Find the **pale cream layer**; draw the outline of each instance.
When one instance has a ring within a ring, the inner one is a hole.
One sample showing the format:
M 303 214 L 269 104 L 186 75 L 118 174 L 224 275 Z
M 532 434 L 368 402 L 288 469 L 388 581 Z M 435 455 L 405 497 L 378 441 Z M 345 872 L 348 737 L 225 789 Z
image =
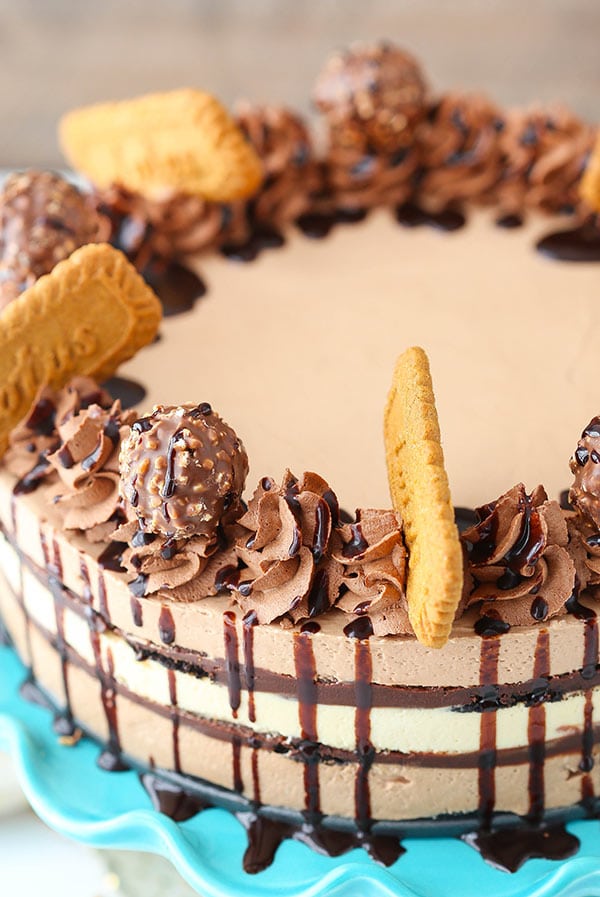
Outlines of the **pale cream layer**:
M 239 433 L 247 448 L 251 466 L 249 488 L 265 475 L 279 477 L 287 466 L 298 474 L 309 468 L 327 478 L 345 508 L 389 506 L 382 436 L 382 415 L 396 356 L 411 344 L 423 345 L 430 356 L 452 493 L 455 504 L 479 505 L 496 497 L 521 480 L 531 489 L 541 481 L 553 498 L 571 482 L 567 463 L 583 427 L 600 409 L 597 382 L 598 314 L 598 264 L 555 262 L 534 251 L 535 240 L 545 231 L 568 227 L 568 222 L 532 217 L 530 225 L 509 232 L 493 225 L 493 212 L 471 212 L 468 227 L 453 233 L 399 227 L 388 212 L 380 211 L 358 225 L 337 227 L 328 238 L 316 241 L 290 232 L 284 249 L 264 252 L 253 264 L 236 263 L 212 254 L 198 263 L 210 289 L 193 312 L 163 321 L 161 341 L 142 352 L 121 370 L 149 387 L 145 408 L 156 402 L 209 401 Z
M 46 562 L 40 535 L 43 531 L 48 553 L 58 552 L 64 584 L 77 595 L 83 595 L 86 585 L 82 577 L 82 558 L 88 573 L 93 608 L 107 612 L 111 623 L 137 641 L 160 644 L 160 614 L 166 607 L 173 617 L 176 646 L 221 659 L 225 656 L 223 612 L 229 609 L 235 613 L 239 644 L 243 641 L 241 614 L 230 600 L 223 596 L 202 599 L 191 590 L 160 593 L 140 600 L 142 625 L 136 626 L 132 612 L 131 593 L 124 575 L 98 570 L 95 559 L 105 545 L 91 545 L 80 533 L 62 533 L 55 509 L 49 503 L 46 487 L 12 501 L 13 478 L 4 472 L 0 476 L 0 522 L 24 552 L 40 567 L 45 568 Z M 481 638 L 473 632 L 473 619 L 467 615 L 456 624 L 448 644 L 441 650 L 427 649 L 414 638 L 402 637 L 370 638 L 374 683 L 413 686 L 468 686 L 481 684 Z M 348 618 L 338 610 L 318 618 L 321 629 L 312 639 L 317 676 L 324 681 L 354 682 L 355 678 L 355 640 L 344 636 L 342 629 Z M 534 666 L 540 626 L 515 627 L 499 639 L 498 682 L 507 684 L 527 681 L 539 675 Z M 559 675 L 579 670 L 584 663 L 585 622 L 565 614 L 544 625 L 549 634 L 549 675 Z M 295 677 L 294 642 L 296 629 L 273 624 L 254 628 L 254 658 L 256 667 Z
M 431 708 L 373 707 L 370 712 L 371 742 L 377 751 L 395 750 L 404 753 L 476 753 L 480 748 L 481 715 L 477 713 L 457 713 L 449 707 Z M 261 733 L 281 735 L 289 739 L 302 737 L 301 716 L 296 698 L 258 691 L 254 692 L 255 720 L 249 718 L 248 692 L 242 689 L 240 706 L 235 714 L 231 707 L 227 685 L 214 682 L 208 677 L 200 678 L 177 670 L 174 674 L 178 707 L 207 719 L 242 725 Z M 132 647 L 117 634 L 108 631 L 94 636 L 100 646 L 100 658 L 103 670 L 114 668 L 114 678 L 132 693 L 152 702 L 170 706 L 172 685 L 166 667 L 153 659 L 138 660 Z M 57 635 L 57 615 L 54 596 L 26 566 L 20 573 L 18 556 L 4 539 L 0 537 L 0 563 L 17 595 L 22 594 L 27 615 L 53 637 Z M 316 739 L 328 746 L 353 751 L 355 747 L 355 704 L 347 705 L 318 704 L 316 713 Z M 574 732 L 582 732 L 585 700 L 583 693 L 574 693 L 559 701 L 546 704 L 546 740 L 550 741 Z M 496 711 L 496 745 L 498 749 L 528 746 L 529 707 L 522 703 Z M 97 664 L 96 651 L 86 618 L 66 607 L 61 613 L 62 633 L 66 643 L 92 668 Z M 600 719 L 600 689 L 593 689 L 593 718 Z M 17 609 L 17 602 L 3 599 L 4 613 L 9 620 Z

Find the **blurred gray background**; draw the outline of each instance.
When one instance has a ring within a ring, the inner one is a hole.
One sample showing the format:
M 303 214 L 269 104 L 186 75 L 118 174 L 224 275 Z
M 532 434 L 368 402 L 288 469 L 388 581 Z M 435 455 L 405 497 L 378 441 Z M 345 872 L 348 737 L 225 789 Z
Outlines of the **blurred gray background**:
M 501 103 L 523 104 L 538 100 L 561 99 L 592 120 L 600 119 L 600 0 L 311 0 L 71 0 L 0 0 L 0 166 L 60 165 L 60 156 L 55 137 L 56 122 L 61 113 L 74 105 L 184 85 L 203 86 L 228 103 L 243 95 L 258 100 L 287 101 L 308 112 L 311 84 L 329 51 L 354 39 L 387 37 L 418 54 L 435 89 L 453 86 L 483 89 Z

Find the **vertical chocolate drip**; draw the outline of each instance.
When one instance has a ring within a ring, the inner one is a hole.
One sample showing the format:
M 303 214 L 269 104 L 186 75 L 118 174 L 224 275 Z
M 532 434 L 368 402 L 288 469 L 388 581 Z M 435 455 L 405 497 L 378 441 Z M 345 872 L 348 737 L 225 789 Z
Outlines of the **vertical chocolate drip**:
M 540 823 L 543 817 L 545 802 L 545 783 L 544 779 L 545 765 L 545 735 L 546 731 L 545 716 L 545 704 L 540 702 L 531 704 L 529 711 L 528 732 L 529 752 L 529 777 L 528 781 L 529 803 L 528 820 L 534 823 Z M 547 629 L 542 629 L 538 635 L 535 652 L 534 678 L 546 678 L 549 674 L 549 634 Z
M 121 558 L 124 551 L 127 547 L 126 543 L 118 541 L 110 541 L 98 558 L 98 563 L 100 567 L 117 572 L 123 572 L 125 568 L 121 564 Z
M 318 759 L 315 748 L 318 741 L 317 722 L 317 702 L 316 667 L 311 634 L 307 632 L 295 632 L 294 637 L 294 653 L 301 736 L 305 743 L 302 752 L 304 763 L 305 808 L 308 822 L 314 825 L 319 819 L 321 814 L 320 807 L 320 792 Z
M 599 659 L 599 640 L 598 633 L 597 618 L 594 611 L 586 608 L 588 612 L 584 619 L 584 652 L 582 668 L 582 678 L 589 679 L 595 675 Z
M 136 596 L 132 595 L 130 597 L 130 604 L 133 622 L 136 627 L 141 627 L 143 624 L 143 611 L 141 602 Z
M 248 696 L 248 715 L 250 722 L 256 722 L 255 695 L 254 691 L 255 685 L 254 644 L 254 628 L 258 621 L 257 616 L 255 611 L 251 610 L 243 617 L 243 646 L 245 673 Z
M 252 757 L 251 761 L 252 765 L 253 799 L 256 805 L 260 807 L 261 801 L 261 797 L 260 776 L 258 759 L 259 761 L 259 747 L 253 745 L 252 750 Z
M 480 720 L 480 741 L 478 785 L 479 791 L 479 811 L 482 829 L 489 829 L 495 805 L 495 775 L 497 744 L 496 739 L 497 706 L 495 700 L 490 700 L 489 707 L 484 705 Z M 482 686 L 495 686 L 498 682 L 498 665 L 500 645 L 500 639 L 496 636 L 482 638 L 480 660 L 480 681 Z
M 19 565 L 19 594 L 17 598 L 23 615 L 25 640 L 26 660 L 30 670 L 30 675 L 34 678 L 34 664 L 31 640 L 30 619 L 25 600 L 23 574 L 23 556 L 19 549 L 17 550 Z M 16 499 L 13 493 L 10 499 L 10 508 L 12 532 L 15 546 L 19 546 Z M 40 531 L 40 542 L 41 540 L 41 529 Z
M 179 733 L 179 713 L 177 693 L 177 683 L 175 670 L 170 668 L 167 670 L 169 690 L 169 695 L 171 704 L 172 726 L 173 757 L 174 767 L 177 772 L 181 772 L 180 756 Z
M 372 686 L 372 660 L 369 640 L 356 639 L 355 644 L 355 694 L 356 700 L 355 725 L 356 751 L 359 758 L 355 778 L 355 817 L 360 831 L 367 832 L 371 825 L 371 810 L 369 774 L 374 758 L 374 750 L 370 740 L 371 730 Z
M 82 581 L 82 596 L 86 604 L 91 607 L 93 600 L 90 577 L 85 555 L 81 554 L 80 557 L 80 577 Z
M 228 682 L 229 700 L 233 717 L 236 718 L 241 701 L 241 683 L 239 659 L 239 649 L 236 625 L 236 614 L 232 611 L 225 611 L 223 615 L 224 635 L 224 645 L 226 664 Z
M 69 669 L 64 621 L 65 608 L 62 596 L 62 566 L 58 544 L 53 539 L 53 562 L 48 569 L 56 572 L 48 572 L 48 583 L 53 597 L 56 631 L 56 650 L 60 660 L 64 699 L 64 709 L 55 722 L 55 728 L 60 728 L 60 733 L 66 735 L 74 731 L 69 684 Z
M 174 643 L 176 636 L 174 619 L 170 610 L 167 606 L 162 606 L 159 618 L 159 635 L 163 644 L 170 645 Z
M 110 617 L 108 608 L 107 593 L 104 576 L 100 567 L 98 577 L 98 610 L 100 615 L 107 624 L 110 622 Z
M 92 611 L 93 597 L 91 589 L 89 571 L 83 556 L 80 562 L 81 577 L 84 584 L 84 596 L 88 604 L 87 619 L 91 644 L 101 691 L 101 699 L 107 726 L 108 736 L 106 749 L 102 751 L 97 762 L 100 767 L 109 771 L 121 771 L 126 769 L 126 765 L 122 762 L 117 721 L 116 694 L 112 653 L 107 649 L 107 671 L 104 666 L 100 641 L 100 632 L 108 615 L 106 605 L 106 593 L 103 575 L 100 569 L 98 576 L 98 588 L 100 607 L 103 613 L 101 618 L 96 617 Z
M 116 684 L 114 676 L 114 662 L 111 648 L 106 648 L 106 669 L 102 666 L 101 651 L 98 632 L 93 632 L 94 650 L 98 669 L 102 671 L 101 680 L 102 684 L 101 695 L 108 731 L 107 746 L 100 755 L 97 762 L 101 768 L 110 771 L 122 771 L 128 769 L 121 759 L 121 749 L 118 718 L 118 711 L 116 699 Z
M 593 750 L 594 746 L 593 705 L 593 691 L 590 687 L 585 693 L 584 713 L 582 733 L 582 753 L 579 767 L 583 774 L 581 782 L 581 797 L 584 805 L 591 806 L 595 795 L 593 780 L 591 773 L 594 766 Z M 596 673 L 599 657 L 599 646 L 597 618 L 592 610 L 590 614 L 584 620 L 584 646 L 582 670 L 582 676 L 586 679 L 590 678 Z
M 236 792 L 240 793 L 244 793 L 244 786 L 241 769 L 241 740 L 239 736 L 235 735 L 231 739 L 232 751 L 232 769 L 233 787 Z

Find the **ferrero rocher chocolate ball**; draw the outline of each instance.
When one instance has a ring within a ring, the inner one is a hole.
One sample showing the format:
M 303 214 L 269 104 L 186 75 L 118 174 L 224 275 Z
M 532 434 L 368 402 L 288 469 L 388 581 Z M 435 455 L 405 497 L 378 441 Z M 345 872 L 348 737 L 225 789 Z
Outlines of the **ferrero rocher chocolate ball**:
M 9 175 L 0 194 L 0 306 L 14 298 L 41 276 L 51 271 L 58 262 L 66 258 L 82 245 L 107 239 L 110 231 L 110 222 L 96 210 L 92 200 L 75 186 L 53 172 L 32 170 Z
M 387 152 L 393 152 L 411 143 L 414 126 L 424 117 L 426 110 L 426 85 L 418 64 L 411 55 L 388 43 L 355 44 L 347 50 L 330 58 L 318 77 L 313 95 L 316 106 L 327 118 L 331 139 L 345 145 L 360 144 L 366 140 L 371 149 Z
M 121 494 L 132 509 L 144 531 L 178 539 L 201 535 L 214 539 L 221 523 L 231 522 L 242 513 L 241 496 L 248 471 L 248 459 L 244 448 L 234 431 L 214 412 L 208 403 L 177 406 L 156 406 L 152 414 L 133 423 L 129 437 L 123 442 L 120 456 Z
M 600 530 L 600 417 L 594 417 L 582 433 L 576 449 L 570 461 L 570 468 L 575 477 L 569 493 L 570 501 L 583 517 L 591 524 Z

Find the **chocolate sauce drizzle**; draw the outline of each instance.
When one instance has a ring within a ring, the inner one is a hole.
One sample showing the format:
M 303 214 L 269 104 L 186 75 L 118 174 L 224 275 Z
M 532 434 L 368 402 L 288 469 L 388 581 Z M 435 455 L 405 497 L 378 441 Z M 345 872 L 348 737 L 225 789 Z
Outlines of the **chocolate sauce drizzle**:
M 466 217 L 462 211 L 453 207 L 449 207 L 437 212 L 430 212 L 411 202 L 407 202 L 397 207 L 395 211 L 395 216 L 398 223 L 405 227 L 413 228 L 419 226 L 427 226 L 447 232 L 451 232 L 462 228 L 466 223 Z
M 225 611 L 223 615 L 224 637 L 224 645 L 228 682 L 229 700 L 233 718 L 236 720 L 241 701 L 241 685 L 238 638 L 236 624 L 236 614 L 232 611 Z
M 254 691 L 255 687 L 254 644 L 254 628 L 258 622 L 256 611 L 250 610 L 243 618 L 242 622 L 243 630 L 243 648 L 246 685 L 248 696 L 248 717 L 251 723 L 256 721 L 255 697 Z
M 148 392 L 143 385 L 131 379 L 118 376 L 114 376 L 101 385 L 106 389 L 114 400 L 120 399 L 123 410 L 137 406 L 142 402 Z
M 496 737 L 496 705 L 492 690 L 490 706 L 481 714 L 479 777 L 479 801 L 480 825 L 477 830 L 461 836 L 464 841 L 478 851 L 485 860 L 496 868 L 505 871 L 516 872 L 527 859 L 536 858 L 560 860 L 568 858 L 578 851 L 579 840 L 566 831 L 564 824 L 549 824 L 544 822 L 545 796 L 544 770 L 546 757 L 545 742 L 545 704 L 532 697 L 529 709 L 528 735 L 529 751 L 529 773 L 528 777 L 529 811 L 525 820 L 520 824 L 517 832 L 512 828 L 495 829 L 492 824 L 495 801 L 495 771 L 497 750 Z M 482 685 L 497 686 L 500 638 L 492 637 L 482 638 L 480 670 Z M 538 635 L 535 655 L 534 678 L 547 679 L 549 672 L 549 631 L 543 628 Z M 585 754 L 589 745 L 589 737 L 584 723 L 583 744 L 582 750 Z
M 495 805 L 495 783 L 496 751 L 497 745 L 496 738 L 497 706 L 492 692 L 492 700 L 482 707 L 480 726 L 480 743 L 478 784 L 479 792 L 479 811 L 481 828 L 485 830 L 489 829 Z M 500 646 L 500 639 L 495 636 L 482 638 L 481 646 L 480 667 L 480 679 L 482 686 L 495 687 L 498 682 L 498 665 Z
M 513 213 L 509 213 L 500 216 L 496 220 L 496 224 L 499 228 L 512 230 L 521 228 L 525 222 L 521 215 Z
M 529 799 L 529 806 L 528 819 L 533 823 L 539 825 L 542 819 L 545 805 L 545 754 L 546 712 L 545 703 L 532 701 L 529 711 L 528 733 L 529 755 L 530 759 L 528 783 Z M 535 653 L 534 678 L 548 677 L 550 661 L 549 654 L 549 634 L 547 629 L 542 629 L 538 635 Z
M 134 263 L 146 281 L 158 295 L 163 307 L 163 316 L 168 317 L 184 313 L 193 309 L 196 301 L 205 295 L 207 291 L 206 284 L 196 273 L 176 262 L 154 256 L 142 262 L 134 257 Z
M 345 209 L 339 209 L 328 213 L 310 212 L 301 216 L 295 221 L 296 226 L 304 236 L 313 239 L 321 239 L 327 237 L 337 224 L 355 224 L 364 221 L 368 214 L 368 210 L 363 208 Z
M 542 254 L 559 261 L 582 262 L 600 262 L 600 215 L 593 215 L 581 224 L 571 229 L 552 233 L 542 238 L 536 245 L 536 249 Z
M 370 739 L 371 734 L 372 682 L 372 663 L 369 640 L 357 639 L 355 643 L 355 695 L 356 699 L 355 722 L 355 731 L 356 749 L 359 760 L 355 780 L 355 817 L 360 831 L 368 832 L 372 824 L 369 779 L 369 774 L 373 761 L 375 752 Z
M 169 695 L 171 707 L 172 731 L 173 763 L 176 773 L 181 771 L 179 740 L 179 721 L 176 672 L 168 669 L 167 674 L 169 689 Z
M 222 255 L 233 261 L 246 262 L 254 261 L 264 251 L 268 249 L 280 248 L 285 245 L 285 238 L 281 233 L 272 228 L 260 227 L 255 227 L 249 239 L 244 244 L 226 244 L 221 247 L 220 251 Z
M 302 742 L 301 749 L 304 762 L 305 814 L 308 824 L 317 825 L 321 818 L 318 756 L 316 750 L 318 743 L 317 718 L 316 666 L 311 635 L 306 632 L 296 632 L 294 636 L 294 654 L 299 712 L 299 718 Z

